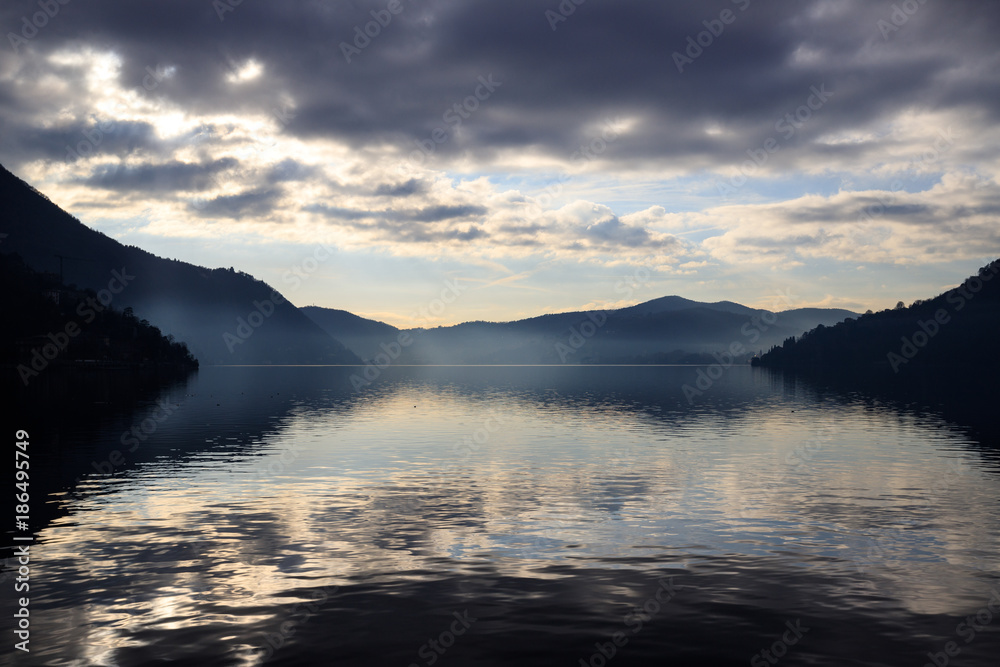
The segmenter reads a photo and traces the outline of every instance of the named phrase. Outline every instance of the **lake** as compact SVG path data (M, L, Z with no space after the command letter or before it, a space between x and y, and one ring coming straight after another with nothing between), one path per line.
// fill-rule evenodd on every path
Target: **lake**
M732 367L706 382L695 367L390 367L368 385L355 389L357 367L210 367L122 408L88 404L89 395L21 417L32 438L34 480L45 475L47 498L33 493L32 508L42 521L31 549L31 655L0 648L20 664L129 666L168 662L175 665L682 665L996 665L1000 647L1000 462L996 444L940 407L839 391L760 369ZM2 586L10 587L17 566L8 558Z

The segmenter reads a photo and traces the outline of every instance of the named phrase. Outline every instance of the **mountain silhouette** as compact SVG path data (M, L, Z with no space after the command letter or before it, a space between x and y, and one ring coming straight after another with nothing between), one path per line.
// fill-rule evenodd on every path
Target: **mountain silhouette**
M428 364L713 363L717 354L730 351L735 344L741 350L736 357L745 363L757 352L820 324L831 325L857 314L840 309L797 309L777 313L754 309L731 302L701 303L672 295L622 309L607 311L583 311L544 315L514 322L470 322L439 328L402 330L340 311L315 307L304 308L304 312L330 333L335 333L360 358L383 364L387 355L396 363Z
M0 254L0 278L9 292L7 307L18 316L9 318L0 330L0 363L15 370L22 385L26 386L51 366L136 368L182 372L199 367L184 344L163 336L156 327L138 318L128 308L123 312L103 307L96 292L71 290L60 284L54 275L37 273L26 267L16 254Z
M0 166L0 233L6 234L0 249L5 253L18 253L32 270L57 274L62 281L112 297L111 307L120 311L130 306L138 318L145 319L187 346L200 362L210 364L355 364L358 358L267 284L235 269L209 269L180 261L158 257L135 246L127 246L82 224L39 192ZM121 289L113 294L108 285Z
M630 307L620 309L618 312L624 315L651 315L669 312L674 312L699 307L744 315L754 314L755 310L737 303L726 301L711 303L703 303L690 300L679 296L674 295L659 298Z
M1000 326L1000 260L996 260L965 280L957 287L930 299L916 301L907 308L900 302L896 308L848 319L834 326L819 326L798 337L790 337L767 352L755 364L778 369L866 372L885 375L904 375L922 369L963 368L987 375L997 368L997 356L993 349Z

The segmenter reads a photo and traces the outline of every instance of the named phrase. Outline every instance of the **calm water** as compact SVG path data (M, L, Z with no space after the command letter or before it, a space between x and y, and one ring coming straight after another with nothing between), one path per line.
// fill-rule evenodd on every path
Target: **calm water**
M6 641L0 660L52 665L238 664L449 665L922 665L926 663L996 666L1000 652L1000 468L996 451L934 410L824 391L752 368L733 368L690 403L681 388L697 380L694 367L546 368L391 368L369 387L353 390L347 368L207 368L149 402L92 420L54 418L28 426L41 469L54 481L44 512L32 557L31 655L14 654Z

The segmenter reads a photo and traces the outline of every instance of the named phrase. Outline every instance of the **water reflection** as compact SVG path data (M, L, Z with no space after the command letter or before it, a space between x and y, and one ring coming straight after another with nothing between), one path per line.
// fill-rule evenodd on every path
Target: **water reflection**
M359 393L350 388L348 368L209 368L160 399L177 406L110 475L93 473L56 500L62 510L38 537L37 632L49 639L38 655L51 663L78 658L84 664L140 664L154 654L199 663L256 664L263 659L304 664L335 654L347 664L426 664L417 651L453 612L468 608L480 619L462 643L468 663L575 664L620 627L628 610L648 599L659 577L676 576L688 588L659 613L680 631L645 630L615 662L638 665L656 655L697 656L744 664L789 619L804 617L816 628L797 650L801 662L842 665L849 653L834 637L850 628L874 648L870 664L894 664L903 654L921 658L955 630L951 619L981 608L999 579L998 466L961 430L937 417L814 389L805 383L746 369L732 369L692 406L681 389L693 375L692 368L392 369L381 382ZM97 458L121 448L121 434L163 410L154 402L97 432ZM964 652L964 664L975 664L975 654L998 647L993 633ZM715 640L719 622L726 623L727 643ZM281 630L293 618L294 634Z

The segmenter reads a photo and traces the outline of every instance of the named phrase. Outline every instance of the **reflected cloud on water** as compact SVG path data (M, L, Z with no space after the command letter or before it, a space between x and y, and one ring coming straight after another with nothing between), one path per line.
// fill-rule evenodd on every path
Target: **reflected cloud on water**
M888 625L960 616L982 605L1000 578L1000 518L996 511L998 468L961 430L939 419L819 393L804 385L773 387L774 378L750 369L734 369L695 407L679 391L691 369L396 369L370 391L352 392L343 369L208 369L172 395L179 407L114 475L92 475L58 497L59 511L38 537L37 633L51 639L43 654L54 662L76 657L88 664L137 664L138 656L186 642L212 652L221 663L254 664L264 657L260 641L319 591L336 591L273 656L279 662L322 647L352 645L366 634L364 613L406 616L420 594L429 619L444 607L474 604L482 620L465 640L470 646L512 629L504 613L539 613L532 600L551 607L534 627L601 633L665 573L682 577L693 590L671 602L674 618L691 636L657 639L686 652L701 635L691 624L722 607L749 649L773 612L776 629L796 610L813 618L826 606L837 611L824 627L878 617ZM402 664L414 661L418 634L399 647ZM353 595L375 607L348 617ZM878 642L904 641L895 629L881 628ZM334 618L351 631L322 638ZM121 424L98 435L108 447Z

